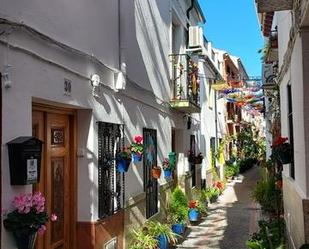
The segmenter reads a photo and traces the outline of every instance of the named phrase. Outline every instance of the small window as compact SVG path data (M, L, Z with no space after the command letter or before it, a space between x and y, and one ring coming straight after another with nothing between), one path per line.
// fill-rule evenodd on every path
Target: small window
M293 116L292 97L292 91L290 83L287 87L288 108L288 119L289 137L289 141L292 147L292 161L290 165L290 177L294 179L295 179L295 174L294 155L294 144L293 125Z
M121 151L124 146L124 138L123 136L124 126L119 124L115 124L102 122L98 122L98 204L99 218L101 219L112 215L118 212L123 207L124 199L124 188L125 184L123 174L116 171L116 167L115 162L116 154Z

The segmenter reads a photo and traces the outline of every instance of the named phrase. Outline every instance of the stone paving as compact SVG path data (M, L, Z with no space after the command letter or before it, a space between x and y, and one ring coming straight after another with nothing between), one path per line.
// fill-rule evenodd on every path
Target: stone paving
M259 168L255 166L249 171L235 180L227 184L227 187L223 194L219 199L217 203L211 204L210 203L208 216L197 225L189 226L187 230L185 240L176 248L217 249L246 249L245 242L250 236L254 232L258 229L257 221L259 220L260 210L255 202L253 202L250 197L251 192L259 178Z

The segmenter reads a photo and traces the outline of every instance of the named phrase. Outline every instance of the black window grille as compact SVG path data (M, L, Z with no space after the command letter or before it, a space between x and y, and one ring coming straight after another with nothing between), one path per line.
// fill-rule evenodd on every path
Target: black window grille
M99 218L101 219L114 214L118 212L123 207L124 203L125 194L124 190L125 182L125 176L117 171L116 172L115 163L116 154L119 153L124 146L124 125L118 124L108 123L102 122L98 122L98 204Z
M158 212L158 184L157 180L152 177L151 172L152 168L157 165L157 134L156 130L144 128L143 131L143 139L144 149L143 158L144 180L144 189L146 193L146 218L149 218Z
M196 185L196 168L194 160L190 162L190 166L192 178L192 187L195 187ZM190 135L190 154L191 152L194 157L196 156L196 151L195 147L196 147L195 135Z
M295 179L295 174L294 155L294 144L293 125L293 115L292 96L292 92L291 85L287 85L288 104L288 112L289 136L289 141L292 147L292 160L290 166L290 174L291 178Z

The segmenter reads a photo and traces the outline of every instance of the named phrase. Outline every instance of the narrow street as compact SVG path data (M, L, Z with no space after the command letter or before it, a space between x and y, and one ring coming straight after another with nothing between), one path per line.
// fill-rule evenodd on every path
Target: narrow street
M209 209L209 214L203 222L196 226L190 226L188 229L188 235L183 243L176 248L201 248L205 249L209 248L214 249L246 249L245 243L248 238L249 240L249 235L256 231L258 227L257 222L259 214L259 210L256 204L252 202L250 196L251 192L259 178L259 167L255 167L229 184L223 194L219 199L217 203L210 204Z

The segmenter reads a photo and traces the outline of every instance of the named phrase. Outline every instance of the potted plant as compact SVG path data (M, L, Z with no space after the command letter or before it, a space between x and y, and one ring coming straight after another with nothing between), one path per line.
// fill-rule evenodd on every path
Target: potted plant
M154 221L149 221L147 224L148 232L152 237L157 238L158 242L158 248L161 249L167 249L169 248L169 244L171 243L175 244L176 242L176 238L177 234L175 234L172 230L169 225L165 224L161 224L160 222Z
M283 164L287 164L291 163L292 159L292 148L291 144L287 142L288 140L288 138L284 137L278 137L274 142L272 146L272 157Z
M194 151L189 150L187 154L189 163L193 163L194 165L195 161L195 156L193 152Z
M132 155L132 158L134 162L137 162L142 160L143 150L143 137L139 135L138 135L134 137L134 142L132 143L130 147Z
M176 159L176 155L178 155L174 152L170 152L168 155L168 158L172 169L176 168L175 167Z
M223 190L224 192L225 187L224 183L221 181L216 181L215 183L214 181L213 187L214 187L218 189L220 194L222 194Z
M53 221L57 221L57 217L54 213L49 217L45 209L45 199L43 195L39 192L35 193L25 194L18 196L16 196L12 202L13 210L5 215L5 218L3 222L5 228L13 233L14 238L18 249L33 249L35 243L37 232L39 235L44 234L46 228L46 224L49 220Z
M204 157L202 153L199 153L195 158L195 164L201 164L203 160Z
M180 234L184 233L185 225L184 225L188 217L188 207L187 205L188 201L185 195L179 187L176 187L172 193L171 200L169 204L169 217L170 221L172 224L172 228L173 232L180 235Z
M131 154L127 147L125 148L116 155L116 168L118 172L123 173L128 171L129 166L131 162Z
M190 221L197 221L199 217L199 212L197 206L198 208L198 201L196 200L191 200L188 205L189 209L188 216Z
M129 249L157 249L158 244L158 240L151 235L149 233L147 227L142 227L138 229L134 229L132 234L132 238L131 242L129 246Z
M208 198L209 202L212 203L216 202L220 194L220 192L218 188L212 187L208 187L210 188L207 188L204 190L205 194Z
M152 177L156 179L159 179L161 175L161 167L157 166L154 166L152 169Z
M170 162L168 158L164 158L163 160L162 167L164 171L164 177L169 179L170 177L171 179L172 174L172 170Z

